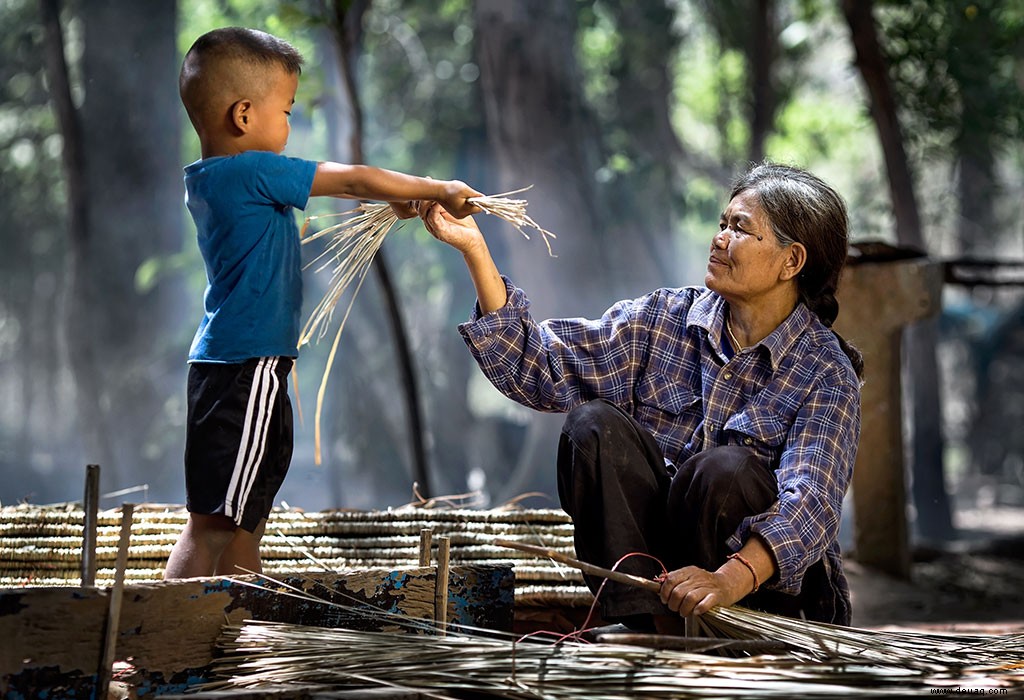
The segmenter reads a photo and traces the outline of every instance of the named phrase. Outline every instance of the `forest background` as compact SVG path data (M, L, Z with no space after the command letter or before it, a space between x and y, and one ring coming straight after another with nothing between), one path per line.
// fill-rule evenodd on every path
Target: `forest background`
M527 241L502 221L480 217L500 268L528 292L536 316L597 316L615 301L663 286L699 284L730 180L748 163L766 157L807 167L837 187L849 203L854 242L880 241L942 259L1024 260L1024 2L1020 0L431 0L78 0L0 0L0 503L53 503L81 499L86 463L101 464L105 508L125 500L182 503L185 357L201 312L205 273L183 203L182 166L198 158L198 145L181 108L175 84L182 54L199 34L221 25L249 25L287 38L308 57L292 118L288 155L371 164L441 178L457 177L492 195L528 185L529 214L558 235L551 258L537 235ZM554 507L554 453L561 417L535 414L504 399L480 377L455 327L469 316L474 297L460 258L412 221L390 235L352 310L328 386L322 425L323 462L314 464L313 408L330 341L304 348L296 369L302 410L292 468L279 499L303 510L386 507L412 501L414 481L421 496L475 492L478 505L498 505L525 494L536 507ZM1020 286L950 284L944 288L942 313L907 332L904 368L911 510L918 537L951 537L967 512L1024 508L1024 310ZM305 293L310 309L327 288L329 273L309 268ZM344 202L316 202L306 214L340 213Z

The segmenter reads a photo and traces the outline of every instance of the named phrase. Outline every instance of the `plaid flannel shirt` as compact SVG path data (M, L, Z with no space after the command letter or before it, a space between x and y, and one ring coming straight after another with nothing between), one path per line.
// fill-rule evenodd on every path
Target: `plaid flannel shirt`
M617 404L653 433L667 460L677 465L698 452L721 445L750 446L776 466L779 498L767 512L746 518L727 543L737 551L752 534L760 536L775 556L779 574L766 586L794 595L806 584L822 609L806 612L815 619L849 624L849 588L843 571L838 539L841 505L851 477L860 431L860 383L833 333L802 304L767 338L729 358L722 346L726 302L714 292L701 287L660 289L640 298L617 302L597 320L577 318L534 321L526 294L505 278L508 300L503 308L482 316L478 309L459 329L484 374L506 396L526 406L545 412L565 412L586 401L603 398ZM804 581L804 572L818 560L825 562L826 581Z

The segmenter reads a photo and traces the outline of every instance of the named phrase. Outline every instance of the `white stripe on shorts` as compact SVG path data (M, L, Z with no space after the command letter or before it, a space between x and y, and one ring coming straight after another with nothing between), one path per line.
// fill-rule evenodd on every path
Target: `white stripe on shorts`
M274 371L278 363L278 357L265 357L260 359L255 371L248 401L241 440L225 503L225 515L232 517L236 524L241 524L247 500L265 452L267 434L274 404L279 388L279 381Z

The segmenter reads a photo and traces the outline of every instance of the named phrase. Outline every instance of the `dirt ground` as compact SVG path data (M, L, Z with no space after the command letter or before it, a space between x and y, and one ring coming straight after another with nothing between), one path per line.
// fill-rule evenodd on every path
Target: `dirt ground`
M957 512L958 539L946 542L914 545L911 577L909 581L899 580L860 565L854 560L847 560L846 568L853 598L853 625L860 627L907 627L954 631L976 631L990 633L1024 632L1024 509L996 510Z

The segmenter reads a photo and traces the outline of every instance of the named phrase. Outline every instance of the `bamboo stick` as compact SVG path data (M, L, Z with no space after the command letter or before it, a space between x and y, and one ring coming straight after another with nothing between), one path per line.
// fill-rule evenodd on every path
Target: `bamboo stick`
M511 548L549 558L571 566L591 575L598 576L620 583L644 589L654 593L660 593L660 584L655 581L637 576L596 566L573 558L551 549L503 539L495 539L494 544L501 546Z
M97 568L96 556L100 470L100 466L96 464L88 464L86 474L86 479L83 502L84 516L84 528L82 548L81 573L81 587L95 587Z
M96 698L107 698L115 659L125 575L125 571L131 535L131 528L134 505L126 502L122 507L121 533L116 567L114 584L111 590L105 636L101 657Z
M437 627L437 635L446 636L448 595L450 566L450 538L446 536L438 537L437 571L435 585L435 620Z
M422 528L420 531L419 558L419 564L422 568L430 565L431 542L432 536L432 530L429 528Z

